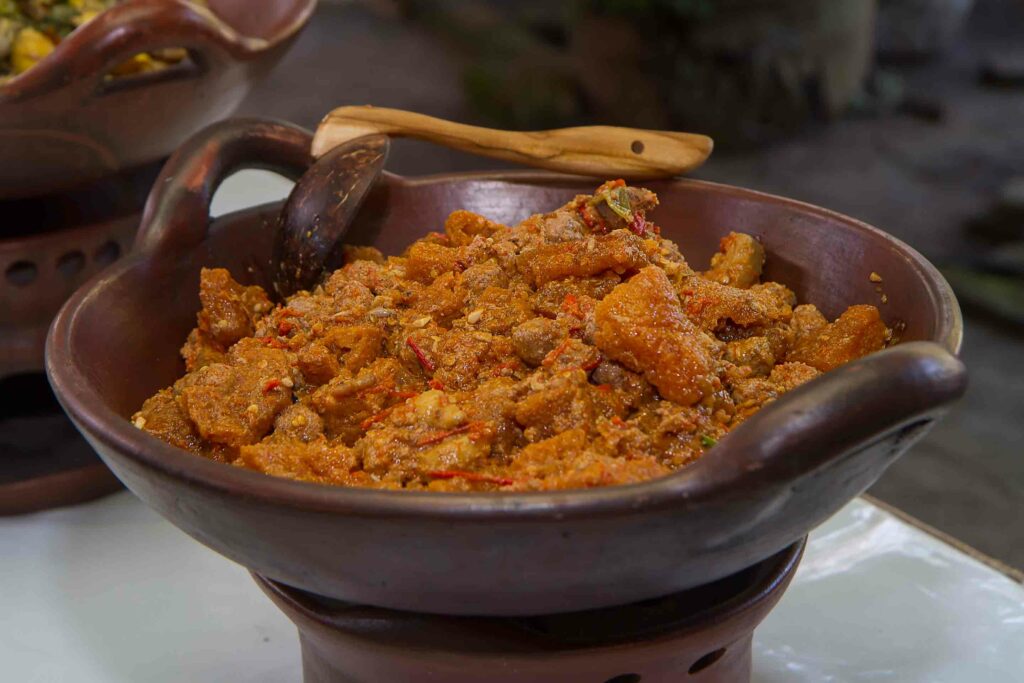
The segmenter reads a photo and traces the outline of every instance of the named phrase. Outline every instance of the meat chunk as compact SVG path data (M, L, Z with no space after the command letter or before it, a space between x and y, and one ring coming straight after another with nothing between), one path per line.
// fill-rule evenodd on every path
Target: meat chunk
M311 407L323 421L323 430L328 438L352 445L369 429L383 420L394 406L419 393L424 387L422 380L394 358L381 358L362 370L355 376L345 371L315 391L309 401Z
M518 402L515 407L515 419L523 427L526 438L531 441L537 441L567 430L579 428L585 430L592 426L599 414L593 398L594 387L587 382L587 374L582 370L576 369L558 373L546 381L540 381L534 390Z
M664 397L684 405L696 403L709 393L714 369L714 341L695 327L686 317L664 271L652 266L642 270L630 280L620 285L598 305L596 314L597 328L595 341L599 349L609 357L638 372L642 372L648 381L655 386Z
M488 287L470 302L465 319L466 326L473 329L481 330L498 335L506 335L515 327L531 318L533 313L528 290L513 288Z
M654 398L654 390L650 383L640 374L627 369L617 362L605 359L594 369L591 378L599 391L607 390L617 396L625 408L636 409Z
M538 287L554 280L570 277L588 277L597 275L605 271L612 271L618 274L634 272L649 263L641 239L625 230L618 230L606 235L591 236L584 240L555 244L547 244L527 250L519 257L518 266L527 281Z
M787 357L789 361L804 363L824 372L884 348L889 332L881 318L877 308L870 305L857 305L849 308L833 323L825 327L815 336L801 340Z
M284 351L264 346L258 341L249 337L235 345L229 355L229 362L208 365L182 379L180 397L182 406L202 437L211 442L236 447L257 442L269 431L277 414L291 404L290 369L288 358Z
M202 309L198 316L199 327L224 348L253 333L255 318L271 309L271 304L263 289L255 286L245 287L237 283L225 268L209 269L203 268L200 275L200 298Z
M546 356L568 337L568 329L563 323L545 318L537 317L522 323L513 330L511 336L513 347L517 355L529 366L536 367L540 365Z
M172 389L167 388L146 400L142 407L132 418L133 423L141 429L172 445L191 451L201 451L203 446L202 439L196 430L194 425L180 405Z
M586 296L598 301L604 298L622 281L622 277L613 272L606 272L593 277L579 278L568 278L560 280L551 281L539 288L534 299L537 312L548 317L557 317L563 310L567 297L574 297L578 300Z
M754 375L765 375L769 374L776 361L776 354L771 342L766 336L754 336L727 343L724 356L726 360L740 366L748 367Z
M827 320L814 305L804 304L794 308L793 313L789 326L793 333L792 348L804 347L811 343L829 324Z
M710 269L704 273L704 278L726 285L746 289L759 282L765 258L764 247L751 236L741 233L732 232L721 240L720 251L712 257Z
M301 404L293 404L282 411L275 420L273 433L276 438L284 438L305 443L311 443L323 436L324 432L323 420L318 414L305 405Z
M509 277L495 259L489 259L482 262L473 264L462 273L462 281L471 294L478 294L490 287L506 288L509 284Z

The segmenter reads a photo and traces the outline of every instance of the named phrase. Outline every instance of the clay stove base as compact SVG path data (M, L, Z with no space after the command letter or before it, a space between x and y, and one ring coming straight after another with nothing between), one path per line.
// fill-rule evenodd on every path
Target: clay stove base
M627 606L556 615L520 618L456 617L393 611L327 599L253 575L258 585L299 628L305 683L378 683L382 681L473 683L655 683L689 681L708 683L745 683L751 678L751 644L753 631L777 603L788 586L803 553L804 540L743 572L700 588Z
M43 374L45 338L51 321L72 291L129 251L149 192L163 161L119 173L56 195L0 200L0 413L0 516L26 513L89 501L120 489L120 483L75 430L55 400Z

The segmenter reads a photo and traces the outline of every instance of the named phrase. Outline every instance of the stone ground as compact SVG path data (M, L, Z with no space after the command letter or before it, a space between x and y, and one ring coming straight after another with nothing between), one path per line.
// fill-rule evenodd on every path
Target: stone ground
M964 223L988 211L1005 179L1024 174L1024 89L990 88L977 83L978 64L987 52L1020 44L1024 2L1011 8L1010 0L981 0L960 45L940 64L888 68L903 79L909 95L941 103L946 113L938 124L900 114L858 116L810 130L798 138L755 152L715 155L699 176L785 195L830 207L879 226L914 246L939 265L960 261L976 249L964 234ZM1024 565L1024 335L967 310L963 358L971 371L971 385L965 401L923 441L895 464L870 491L877 497L1015 567ZM334 105L367 103L403 108L468 122L476 120L463 101L458 64L427 32L351 5L322 5L315 20L272 76L251 94L239 114L282 118L311 127ZM497 163L413 142L397 142L388 168L408 175L496 167Z

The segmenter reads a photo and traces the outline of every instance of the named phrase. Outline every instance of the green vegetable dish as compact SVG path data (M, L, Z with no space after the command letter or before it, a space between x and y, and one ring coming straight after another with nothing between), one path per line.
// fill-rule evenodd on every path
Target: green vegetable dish
M0 81L28 71L52 52L60 42L75 30L123 0L0 0ZM187 58L187 52L179 47L137 55L115 68L111 73L112 77L155 71L180 62Z

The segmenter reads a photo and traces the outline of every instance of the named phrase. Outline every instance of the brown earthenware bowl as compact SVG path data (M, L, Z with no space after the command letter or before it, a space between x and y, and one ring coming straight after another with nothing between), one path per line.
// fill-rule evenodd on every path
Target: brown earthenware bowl
M257 10L251 0L208 0L209 10L178 0L136 0L114 7L71 34L50 55L28 71L0 84L0 199L43 195L165 157L194 131L231 113L246 95L252 82L276 63L314 11L316 0L260 0ZM110 70L137 53L172 47L189 49L189 61L157 72L111 79Z
M562 492L448 494L350 489L285 480L217 463L179 450L133 427L128 418L146 398L183 374L178 349L196 319L198 270L205 266L224 266L244 282L267 286L277 204L235 213L208 224L209 199L222 177L242 166L258 165L297 175L308 165L309 134L282 123L236 121L214 126L179 150L156 183L133 254L78 291L59 313L48 338L47 368L54 390L75 423L127 487L194 538L269 579L324 596L395 609L452 614L511 615L554 613L623 604L667 594L722 578L775 554L796 541L876 480L889 464L932 425L965 390L966 372L957 358L962 323L953 293L935 269L910 247L874 228L824 209L739 188L689 180L649 182L662 200L654 218L694 264L706 263L723 235L736 228L759 236L769 255L766 277L785 283L833 317L851 303L880 301L869 273L881 273L889 303L880 306L888 323L904 326L902 344L840 368L780 398L721 440L703 459L668 477L634 485ZM548 174L504 173L408 178L386 175L365 204L350 239L395 253L416 237L439 227L452 209L465 208L509 224L593 188L597 181Z

